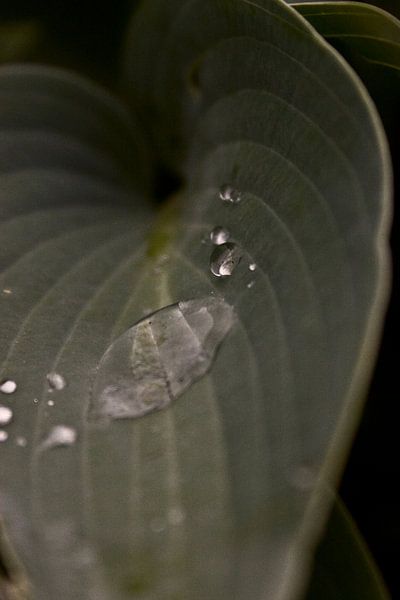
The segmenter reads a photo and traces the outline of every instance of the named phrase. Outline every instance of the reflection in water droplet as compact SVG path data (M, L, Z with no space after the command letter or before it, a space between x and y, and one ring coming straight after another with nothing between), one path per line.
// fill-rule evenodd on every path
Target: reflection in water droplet
M16 439L16 445L22 447L26 447L27 445L27 439L22 436L18 436Z
M0 430L0 442L5 442L8 438L8 433L6 431L2 430Z
M211 254L210 263L210 271L217 277L226 277L231 275L236 267L239 263L242 257L242 252L238 245L231 243L227 243L216 247Z
M212 243L216 245L220 245L225 243L229 240L230 235L229 231L225 228L221 226L216 226L210 233L210 238Z
M61 390L65 387L66 383L65 378L61 375L57 373L53 372L46 374L46 377L49 384L50 391L55 390Z
M52 428L47 438L43 441L42 448L49 448L61 446L66 446L73 445L77 439L77 435L76 430L70 427L63 425L57 425Z
M11 394L15 392L17 388L17 385L15 381L11 380L4 380L0 385L0 391L3 393L7 394Z
M225 184L220 187L219 196L222 201L231 203L236 204L241 201L241 194L239 191L229 184Z
M13 413L11 409L9 407L3 406L0 405L0 425L6 425L10 423L13 417Z
M253 272L255 271L257 267L256 263L250 263L249 266L249 270Z
M182 302L164 308L144 319L128 330L111 345L102 358L94 385L89 415L92 420L106 421L110 419L135 418L166 407L209 370L219 346L233 325L234 319L233 308L221 298L211 296Z

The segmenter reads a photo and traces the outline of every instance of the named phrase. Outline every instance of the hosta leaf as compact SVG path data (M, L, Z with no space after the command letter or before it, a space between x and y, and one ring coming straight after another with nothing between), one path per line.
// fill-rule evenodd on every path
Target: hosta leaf
M326 2L315 4L291 2L294 6L352 65L363 80L377 105L381 115L392 146L396 153L398 146L399 123L398 114L398 108L400 100L400 22L391 15L375 7L357 2Z
M335 600L339 598L343 600L352 600L356 598L362 598L366 600L387 600L389 595L385 587L380 574L355 524L352 520L345 507L340 501L336 501L323 538L317 550L311 583L305 598L309 600Z
M137 128L98 92L57 73L4 73L4 131L49 131L26 144L30 156L22 157L25 139L4 138L15 156L1 177L5 220L2 235L4 308L3 376L18 382L16 393L2 401L15 409L7 443L2 444L1 510L10 540L31 581L36 599L208 598L296 598L303 591L315 544L330 503L324 481L334 481L345 456L376 349L387 291L386 250L390 173L386 144L375 109L351 71L295 12L280 1L207 0L169 3L145 1L130 32L126 76L133 104L142 118L159 160L173 167L185 180L185 188L161 213L145 249L148 215L134 190L146 190L149 172L139 167L144 145ZM147 313L183 301L206 298L205 309L216 296L235 309L235 322L218 347L211 369L165 409L140 419L119 418L101 423L90 417L110 365L112 384L143 354L159 365L166 343L171 361L161 365L173 372L174 356L181 362L191 349L176 330L173 336L154 335L152 345L132 346L132 355L101 360L104 351L125 348L127 329ZM219 224L227 228L242 258L229 278L218 278L210 273L210 230ZM221 185L231 184L242 200L236 204L219 200ZM68 384L59 391L49 391L46 373L60 373ZM138 390L153 382L150 368L141 381L132 373ZM58 439L75 443L63 448L52 448L55 425ZM168 393L179 372L171 373L162 390ZM147 327L135 340L153 337ZM162 314L180 316L176 306Z

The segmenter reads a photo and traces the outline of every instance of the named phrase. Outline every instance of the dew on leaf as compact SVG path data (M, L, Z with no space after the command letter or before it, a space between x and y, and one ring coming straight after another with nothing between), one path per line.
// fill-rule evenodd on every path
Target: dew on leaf
M210 269L213 275L217 277L227 277L231 275L242 258L242 252L239 246L236 244L227 242L214 248L210 258Z
M241 201L241 194L239 190L235 189L231 184L225 184L221 186L219 192L219 196L222 201L229 203L236 204Z
M162 308L148 317L141 320L123 334L110 346L101 359L92 392L89 414L90 420L107 422L112 419L136 418L167 407L196 381L207 373L211 367L218 348L233 325L234 319L233 308L221 298L209 296L204 298L190 300Z
M213 228L214 229L210 232L210 236L211 242L215 245L220 245L226 243L229 239L230 235L229 231L225 228L221 226L217 226Z
M10 423L13 417L13 411L8 407L0 405L0 425L4 426Z
M6 431L2 430L0 430L0 443L3 442L5 442L8 438L8 433Z
M68 426L62 425L57 425L51 429L47 438L43 441L42 448L50 448L62 446L69 446L74 444L77 438L77 433L75 429Z
M3 393L7 394L11 394L15 392L17 388L17 385L15 381L11 380L4 380L0 385L0 391Z
M55 390L59 391L63 389L65 387L66 383L65 378L61 375L55 372L51 372L46 375L46 378L48 382L50 390Z

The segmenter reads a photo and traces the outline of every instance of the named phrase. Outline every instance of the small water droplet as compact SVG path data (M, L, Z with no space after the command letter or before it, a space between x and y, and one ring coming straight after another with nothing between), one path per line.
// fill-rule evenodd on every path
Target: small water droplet
M229 184L225 184L220 187L219 196L222 201L234 204L240 203L241 199L241 195L240 191L239 191Z
M218 348L233 325L234 319L233 308L221 298L212 296L186 301L162 308L129 329L112 344L101 359L92 395L89 414L91 420L107 422L111 419L134 418L165 408L208 371L211 367Z
M8 438L8 433L6 431L2 430L0 430L0 443L3 442L5 442Z
M53 372L46 374L46 377L49 384L50 391L55 390L59 391L63 389L66 385L66 383L65 378L61 375L57 373Z
M50 406L54 406L55 402L54 404L54 400L48 400L47 405Z
M247 288L250 289L255 285L255 281L253 280L248 283L247 284Z
M3 393L7 394L11 394L15 392L17 388L17 385L15 381L11 380L4 380L0 385L0 391Z
M8 407L0 405L0 425L6 425L10 423L13 417L13 411Z
M26 438L22 436L18 436L16 439L16 445L21 447L25 447L27 446L27 442Z
M298 489L302 491L307 491L313 488L316 480L316 473L314 469L308 465L302 465L297 468L292 477L292 482L294 486Z
M179 525L183 523L186 517L184 512L181 508L177 507L172 507L168 512L168 518L169 522L173 525Z
M151 520L150 525L151 530L155 533L160 533L164 531L165 529L166 524L164 520L160 518L155 518Z
M257 267L256 263L250 263L249 266L249 270L253 272L255 271Z
M242 253L238 245L230 242L217 246L212 252L210 260L210 269L213 275L217 277L226 277L231 275L242 258Z
M62 425L57 425L52 428L48 436L44 441L41 448L49 448L61 446L69 446L74 444L77 438L77 433L75 429L68 426Z
M35 404L38 404L39 402L38 398L34 398L33 401Z
M8 288L5 288L2 290L3 294L8 295L12 294L12 290Z
M210 233L210 238L212 243L216 245L220 245L225 243L229 240L230 236L230 235L229 231L225 228L221 226L217 226L213 228L213 229Z

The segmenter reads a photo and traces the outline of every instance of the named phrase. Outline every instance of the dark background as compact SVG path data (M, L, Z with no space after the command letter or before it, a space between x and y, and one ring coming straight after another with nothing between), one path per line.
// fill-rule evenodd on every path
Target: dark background
M395 382L396 357L395 338L395 311L399 301L399 294L395 283L388 313L380 354L362 420L343 479L340 490L341 496L352 514L373 554L394 597L400 597L400 581L396 559L398 543L400 536L400 521L398 509L400 505L400 492L395 487L400 472L396 458L399 422L396 418L396 403L400 399ZM118 80L118 60L122 35L135 0L116 0L107 4L89 1L49 1L5 2L0 2L0 25L21 20L34 19L43 24L38 42L28 53L27 59L49 61L49 55L54 63L74 67L108 85L114 86ZM399 117L400 113L400 92L397 88L397 96L389 90L376 89L372 92L378 107L385 105L389 94L391 113L385 124L392 151L395 176L396 197L400 190L400 171L399 167L400 145ZM398 215L395 210L392 244L394 257L394 282L398 281L398 251L396 243L399 234ZM375 0L374 4L384 7L400 17L400 2L396 0Z

